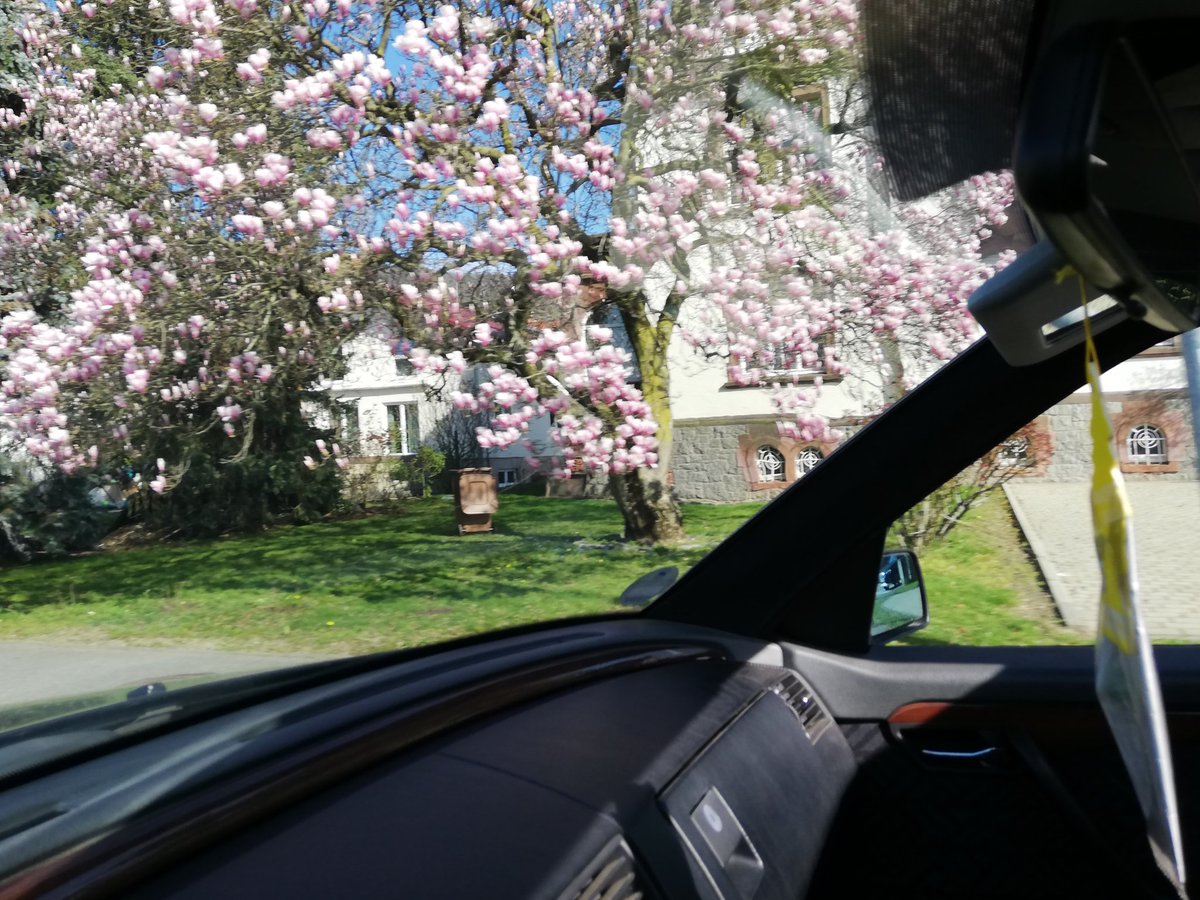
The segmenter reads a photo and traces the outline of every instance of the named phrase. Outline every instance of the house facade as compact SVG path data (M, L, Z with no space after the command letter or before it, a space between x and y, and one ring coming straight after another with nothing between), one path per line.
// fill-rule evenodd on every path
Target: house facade
M323 416L323 424L333 427L349 460L349 477L366 495L389 496L401 489L391 476L395 464L415 456L421 446L430 446L445 454L450 468L491 466L502 487L515 486L541 470L541 459L554 455L548 420L534 422L528 439L533 450L521 447L483 449L474 440L474 428L478 423L458 412L448 400L449 392L461 386L455 379L443 380L416 372L404 354L398 328L388 317L379 316L345 345L346 367L343 377L323 383L332 401L330 414Z
M726 502L768 499L806 474L869 418L880 402L879 390L861 377L823 378L814 410L833 424L837 438L806 443L780 435L779 415L772 401L774 385L743 387L731 381L724 360L702 357L678 334L668 353L675 440L670 475L680 500ZM418 375L400 352L394 328L377 321L349 343L346 376L327 384L338 418L336 429L351 459L351 476L373 483L378 494L396 490L389 473L392 466L427 444L446 453L450 466L491 466L503 488L521 484L552 468L559 453L551 438L548 418L533 422L528 445L485 450L474 442L474 423L457 412L444 396L458 385L434 383L430 376ZM1175 336L1103 375L1108 411L1113 421L1122 469L1130 480L1196 481L1199 473L1181 339ZM1030 437L1018 438L1002 449L1002 457L1018 468L1017 477L1053 482L1086 481L1090 476L1090 393L1086 386L1039 416L1030 426ZM804 387L824 374L782 354L771 379ZM601 482L579 487L594 495L604 489Z
M780 436L767 388L738 388L725 383L714 369L688 374L688 360L672 370L675 419L674 483L681 500L734 501L769 498L802 476L835 448L837 441L802 443ZM1174 337L1105 373L1102 380L1107 408L1113 424L1122 472L1129 481L1196 481L1200 478L1200 462L1195 444L1188 385L1180 337ZM1091 478L1090 390L1085 386L1035 419L1024 436L1007 441L1000 451L1001 461L1015 467L1014 477L1045 482L1085 482ZM862 392L847 380L824 387L816 410L829 418L844 440L866 421Z

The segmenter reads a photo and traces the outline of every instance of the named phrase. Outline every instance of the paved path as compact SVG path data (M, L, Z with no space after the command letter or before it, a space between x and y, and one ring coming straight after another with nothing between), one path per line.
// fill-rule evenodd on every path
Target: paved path
M315 661L315 657L292 655L249 654L181 648L167 648L67 645L0 641L0 706L143 685L168 678L211 675L235 675Z
M1147 628L1153 638L1200 641L1200 485L1194 482L1130 482L1126 484L1134 514L1134 529L1142 604ZM1004 487L1015 514L1037 559L1062 617L1069 627L1092 636L1098 619L1100 575L1095 553L1087 484L1011 482Z

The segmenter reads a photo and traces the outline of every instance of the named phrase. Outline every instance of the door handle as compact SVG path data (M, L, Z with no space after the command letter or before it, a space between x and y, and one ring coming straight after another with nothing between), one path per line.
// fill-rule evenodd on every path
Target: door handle
M996 752L998 748L991 746L973 750L946 750L924 747L920 750L922 755L938 759L969 760L982 760Z
M944 729L926 726L895 729L894 735L911 750L924 765L939 768L965 770L991 770L1007 767L1010 755L1005 750L1007 742L995 733L970 729Z

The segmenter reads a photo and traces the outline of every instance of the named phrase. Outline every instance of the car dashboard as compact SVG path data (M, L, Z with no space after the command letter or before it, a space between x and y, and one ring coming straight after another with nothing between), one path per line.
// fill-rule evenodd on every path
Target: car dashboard
M797 674L782 667L738 662L709 649L678 647L665 657L661 647L647 654L647 668L595 680L489 716L453 734L388 760L218 844L131 895L162 897L262 896L263 891L290 897L628 897L779 898L803 896L854 765L850 749L819 699Z
M190 721L171 718L186 702L169 691L143 700L137 720L115 736L84 730L58 738L79 748L70 760L12 775L0 791L0 900L25 896L167 898L247 897L598 898L764 900L853 896L938 897L1157 896L1141 816L1092 694L1091 648L1002 648L949 658L933 649L895 648L861 657L767 642L688 625L619 617L543 629L428 651L351 661L356 670L314 668L315 682ZM1197 682L1192 648L1163 648L1159 655L1177 747L1185 828L1196 813ZM12 757L23 749L0 746L0 771Z
M780 898L805 895L844 793L856 770L853 754L827 707L800 674L784 666L780 647L700 629L611 620L504 639L413 659L153 735L110 752L99 752L5 792L12 819L27 824L0 836L0 860L24 865L0 887L0 896L251 897L629 897Z

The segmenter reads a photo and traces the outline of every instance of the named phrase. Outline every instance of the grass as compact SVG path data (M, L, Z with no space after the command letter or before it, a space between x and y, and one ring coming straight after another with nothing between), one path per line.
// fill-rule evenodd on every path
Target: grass
M261 535L130 549L0 570L0 639L202 645L232 649L346 654L425 644L472 633L542 620L622 610L614 601L631 581L652 569L673 564L684 571L760 507L756 504L686 506L687 543L674 547L640 548L620 542L620 518L612 502L505 496L494 534L458 537L448 499L409 501L393 514L275 530ZM1002 503L982 509L923 560L933 611L930 629L913 638L914 643L1061 643L1071 635L1048 614L1048 601L1018 543Z
M620 518L612 502L505 497L494 534L458 537L451 505L446 499L410 501L394 514L280 529L259 536L181 543L0 570L0 639L118 640L143 644L189 642L234 649L283 650L338 654L416 645L526 622L619 610L615 598L639 575L663 565L689 566L758 507L754 504L732 507L698 506L687 509L691 543L677 548L644 549L620 543Z
M1061 621L1003 495L998 493L991 495L943 540L923 554L921 562L931 612L929 627L910 636L904 643L919 645L953 644L962 645L1048 645L1090 643L1090 639L1067 628Z

